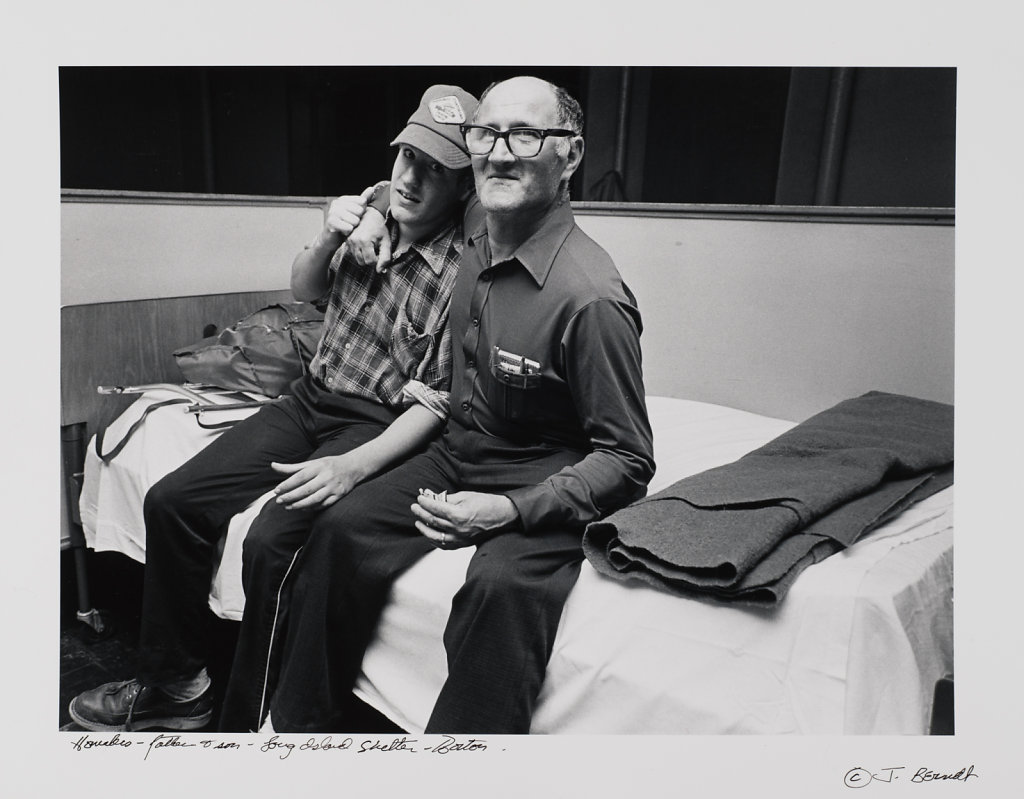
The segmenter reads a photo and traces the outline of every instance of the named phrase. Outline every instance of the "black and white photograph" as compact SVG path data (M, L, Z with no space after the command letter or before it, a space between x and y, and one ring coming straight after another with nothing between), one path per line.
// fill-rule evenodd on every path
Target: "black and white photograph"
M1019 688L1002 682L1022 656L1011 580L990 570L1019 556L1012 510L1015 394L997 384L1011 376L1012 289L996 275L1012 271L1009 207L984 181L1010 183L1020 155L997 156L1019 116L1019 66L978 42L945 19L932 40L897 36L927 22L898 4L889 22L808 20L782 4L774 43L765 7L736 17L710 8L665 20L620 7L618 26L595 8L502 7L457 22L425 7L364 9L326 25L325 3L307 2L288 13L257 11L234 31L228 2L208 20L191 8L161 29L114 2L99 17L65 16L24 97L46 112L44 141L21 212L38 206L40 221L13 219L12 239L32 242L11 258L41 282L28 306L48 321L44 350L18 353L45 377L9 383L19 452L17 520L29 550L12 570L7 601L31 645L24 692L32 696L31 724L4 745L20 764L11 786L66 785L87 796L108 794L123 773L132 789L167 796L298 790L389 796L660 793L787 790L797 796L914 792L936 782L984 797L1012 791ZM318 44L315 56L280 43L295 35ZM13 350L32 347L26 325L8 337ZM119 37L144 27L153 47Z

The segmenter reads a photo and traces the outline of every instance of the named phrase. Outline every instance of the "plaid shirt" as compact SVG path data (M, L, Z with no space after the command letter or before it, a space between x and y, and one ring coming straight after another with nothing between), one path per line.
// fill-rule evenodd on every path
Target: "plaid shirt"
M347 247L342 244L330 263L331 281L325 315L324 332L309 370L331 392L359 396L395 409L419 402L443 419L447 419L451 370L451 344L448 323L450 294L455 281L463 245L462 225L454 222L429 240L412 245L381 275L371 266L362 268L347 256ZM397 226L388 221L393 248L397 245Z

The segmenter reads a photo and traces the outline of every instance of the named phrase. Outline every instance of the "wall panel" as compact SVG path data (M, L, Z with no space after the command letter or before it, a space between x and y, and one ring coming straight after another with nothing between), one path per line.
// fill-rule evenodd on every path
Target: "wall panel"
M259 201L248 199L210 200L204 197L168 202L157 196L128 196L112 194L97 201L81 196L66 196L61 206L61 306L164 297L287 289L294 255L315 236L323 222L322 199Z
M797 421L849 396L877 389L948 402L953 400L954 314L954 228L949 225L902 224L894 222L801 221L615 214L588 211L577 214L579 225L609 251L637 297L645 323L643 346L646 385L650 393L707 401Z
M792 419L802 418L850 395L876 388L951 402L953 395L954 229L950 212L903 214L809 212L800 218L789 209L753 209L746 214L729 207L578 205L578 223L611 253L639 299L645 322L645 371L650 392L699 399ZM97 352L63 356L65 418L82 388L93 382L135 381L169 373L171 350L198 337L207 323L223 326L254 307L250 299L210 308L210 298L254 292L285 292L291 259L303 242L314 234L322 219L319 204L187 201L138 198L130 203L64 203L62 291L64 306L161 297L175 300L104 312L109 319L92 318L98 312L65 306L64 328L73 333L70 347L93 346ZM114 355L126 347L132 356Z

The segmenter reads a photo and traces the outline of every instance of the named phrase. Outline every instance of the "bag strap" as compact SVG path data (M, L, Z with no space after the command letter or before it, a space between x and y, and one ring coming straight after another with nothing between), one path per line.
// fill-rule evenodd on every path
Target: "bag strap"
M259 407L273 403L274 399L223 404L205 404L203 397L184 387L173 384L152 384L147 386L128 387L132 390L154 388L165 388L178 391L187 395L154 403L146 407L139 418L131 425L126 433L110 452L103 454L102 449L106 427L101 427L96 435L95 443L96 453L103 463L109 463L124 447L132 436L152 411L171 405L188 403L199 427L209 430L225 429L238 423L239 418L217 423L203 423L200 419L201 414L208 411L231 410L242 408ZM100 387L100 393L122 393L126 390L120 386L116 392L113 388Z
M209 430L214 430L227 428L237 424L239 420L230 420L222 422L209 424L201 422L199 413L195 417L197 423L201 428Z
M131 426L119 442L108 453L103 453L102 449L105 433L105 428L101 428L96 434L95 445L96 453L102 462L107 464L122 450L132 436L151 412L163 407L176 404L191 403L190 399L180 397L166 400L152 404L146 407L141 415Z
M193 405L188 410L194 414L197 423L202 429L213 430L228 428L238 423L241 419L233 419L217 423L205 423L201 421L201 414L208 412L235 410L245 408L260 408L275 403L274 399L251 401L223 404L215 404L200 406Z
M300 373L303 377L309 374L309 367L311 362L307 363L303 355L302 349L299 343L298 338L293 326L290 323L287 327L287 331L289 335L290 342L300 364Z

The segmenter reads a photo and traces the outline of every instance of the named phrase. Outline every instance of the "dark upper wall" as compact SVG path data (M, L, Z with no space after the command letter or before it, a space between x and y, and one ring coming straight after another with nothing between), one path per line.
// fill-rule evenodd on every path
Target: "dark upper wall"
M956 71L950 68L853 68L601 67L588 70L588 154L583 163L584 199L711 204L880 206L885 207L954 207Z
M74 188L323 197L357 190L389 174L393 156L389 143L415 107L424 88L433 83L456 83L478 95L492 81L524 73L539 75L566 87L582 102L586 115L587 156L573 186L572 199L683 203L948 207L954 204L956 71L948 68L527 67L73 67L60 70L62 187Z
M941 207L954 207L956 74L953 69L890 69L871 68L856 70L854 80L837 201L839 205L927 205Z
M389 176L394 154L388 143L399 133L427 86L437 83L457 84L478 96L491 82L525 72L521 67L229 67L61 68L60 73L61 138L61 186L65 188L298 196L332 196L357 190ZM531 67L528 72L554 81L580 96L584 90L581 67Z

